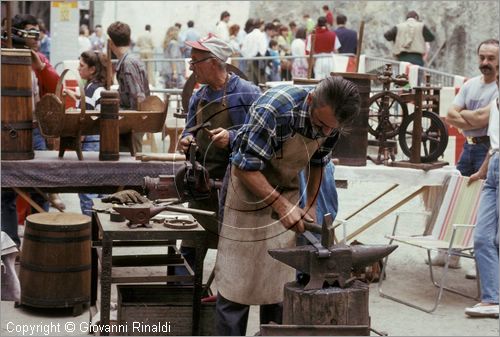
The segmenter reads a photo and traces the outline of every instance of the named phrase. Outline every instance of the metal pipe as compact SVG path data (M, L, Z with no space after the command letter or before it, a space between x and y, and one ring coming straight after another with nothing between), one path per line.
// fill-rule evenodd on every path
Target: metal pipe
M164 209L169 211L182 213L186 213L200 215L216 217L216 212L197 209L179 206L162 206Z

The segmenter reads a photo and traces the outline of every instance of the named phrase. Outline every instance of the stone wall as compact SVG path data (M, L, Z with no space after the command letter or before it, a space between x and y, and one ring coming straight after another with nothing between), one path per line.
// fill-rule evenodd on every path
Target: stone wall
M416 10L420 18L435 34L436 40L432 42L429 60L434 59L429 67L440 71L462 75L470 77L478 74L476 50L479 43L488 38L499 38L499 1L482 1L254 1L250 2L250 17L261 17L267 21L277 17L284 23L294 20L298 23L302 23L302 15L308 12L313 19L323 15L321 7L326 4L333 8L335 17L340 12L348 17L347 27L358 30L361 20L365 21L364 35L362 52L368 55L388 58L392 58L391 51L392 42L386 41L383 36L384 32L405 19L408 10Z

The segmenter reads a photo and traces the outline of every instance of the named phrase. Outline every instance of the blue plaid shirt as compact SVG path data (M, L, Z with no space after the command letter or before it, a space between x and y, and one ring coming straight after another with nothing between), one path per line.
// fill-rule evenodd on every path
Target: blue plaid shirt
M255 101L250 110L244 125L238 132L233 149L232 164L243 170L252 171L264 169L267 161L273 158L282 147L283 143L296 133L310 139L322 138L321 133L311 125L309 106L306 101L307 96L314 88L297 87L290 85L283 85L270 89ZM336 130L312 156L310 163L314 166L325 166L330 160L330 154L338 138L338 133Z

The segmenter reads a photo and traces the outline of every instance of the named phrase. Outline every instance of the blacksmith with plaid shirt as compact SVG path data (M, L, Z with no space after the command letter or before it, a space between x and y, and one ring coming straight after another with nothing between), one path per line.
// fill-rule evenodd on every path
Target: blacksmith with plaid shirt
M287 85L275 87L267 91L253 103L245 122L238 132L233 149L231 163L231 173L224 210L224 219L220 229L215 275L218 290L216 310L216 332L220 335L246 335L249 305L260 305L260 324L272 322L281 323L282 317L283 284L295 280L295 270L268 255L268 249L295 247L296 234L304 231L303 220L316 221L316 201L325 166L330 160L330 154L340 133L356 118L360 107L360 98L357 88L353 83L338 77L327 77L314 88L304 88ZM299 205L299 173L302 169L307 171L306 205L302 209Z

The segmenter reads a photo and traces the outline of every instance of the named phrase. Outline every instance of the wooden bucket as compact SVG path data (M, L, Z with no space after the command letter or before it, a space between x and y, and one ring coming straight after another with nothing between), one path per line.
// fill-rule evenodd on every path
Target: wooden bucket
M73 307L82 306L90 301L91 249L91 232L90 217L81 214L71 213L37 213L27 217L21 256L20 268L21 304L36 307L48 308Z
M13 49L7 49L1 48L1 55L1 128L1 160L24 160L33 159L34 155L32 137L33 119L32 115L33 107L31 55L29 50Z

